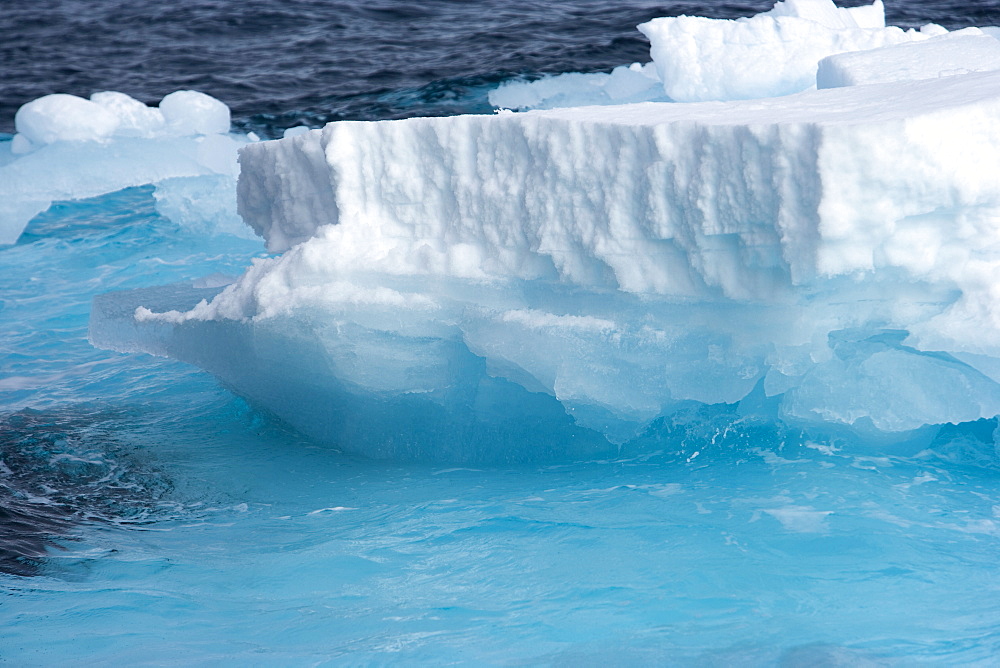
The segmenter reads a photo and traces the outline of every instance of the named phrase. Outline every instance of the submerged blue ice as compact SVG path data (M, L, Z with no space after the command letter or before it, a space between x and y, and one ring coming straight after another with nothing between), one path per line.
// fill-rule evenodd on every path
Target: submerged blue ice
M768 100L700 105L645 105L384 123L348 123L261 143L205 125L186 134L59 140L20 154L0 140L0 172L68 198L20 167L73 156L53 173L69 176L121 159L102 184L31 218L17 242L0 248L0 528L1 628L0 659L16 664L421 664L857 666L930 664L989 665L1000 651L1000 610L995 563L1000 534L997 326L998 78L988 71L944 78L848 87ZM898 67L898 51L834 61L845 81ZM132 167L155 147L177 169L168 175ZM245 143L239 197L245 225L236 217L235 149Z

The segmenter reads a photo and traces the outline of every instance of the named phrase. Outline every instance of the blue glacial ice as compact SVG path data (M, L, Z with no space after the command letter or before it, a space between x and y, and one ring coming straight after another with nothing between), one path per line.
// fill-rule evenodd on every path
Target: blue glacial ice
M246 144L240 152L239 214L278 257L259 260L227 288L173 286L105 295L95 300L89 336L96 346L172 357L203 367L239 393L315 439L370 456L457 461L504 461L598 455L641 444L663 420L697 405L736 404L740 412L811 429L845 430L887 440L912 438L938 425L975 421L1000 415L1000 72L961 68L962 61L977 62L987 36L977 30L950 36L932 29L910 33L884 27L880 4L845 11L818 0L782 3L763 17L783 25L808 22L846 50L868 49L866 57L837 63L866 82L882 71L881 82L855 86L845 73L835 88L815 89L817 63L834 51L810 52L811 89L778 97L686 103L657 102L383 122L340 122L275 141ZM662 81L664 70L653 27L673 35L686 22L646 23ZM899 71L896 50L905 47L922 65L919 71ZM764 54L780 63L789 47L782 42ZM691 29L701 45L716 27ZM716 74L729 82L735 76L720 65Z

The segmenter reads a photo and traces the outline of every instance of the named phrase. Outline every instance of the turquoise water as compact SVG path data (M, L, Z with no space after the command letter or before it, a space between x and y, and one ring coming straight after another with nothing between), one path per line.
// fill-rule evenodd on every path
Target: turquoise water
M614 460L479 470L366 461L316 446L234 396L201 371L172 361L96 350L86 342L89 299L102 292L239 272L261 250L260 243L223 236L197 238L156 215L149 189L139 188L75 204L60 204L34 221L17 245L0 250L3 432L4 498L51 523L38 532L45 557L20 561L22 572L0 575L0 657L10 665L102 664L349 665L392 664L665 665L837 665L990 664L1000 644L1000 582L995 565L1000 539L994 421L975 423L893 446L798 432L783 425L746 421L724 406L703 408L660 429L650 448Z
M14 666L95 665L528 665L831 666L996 665L1000 649L1000 462L996 419L919 432L899 443L874 442L843 433L805 433L785 424L742 418L732 406L697 407L654 426L637 448L606 460L474 469L369 461L312 443L193 367L166 359L96 350L87 340L92 297L106 292L240 274L253 258L265 256L262 242L182 228L156 214L151 188L135 188L94 199L56 205L33 220L16 245L0 247L0 664ZM661 14L749 15L771 2L681 3L469 3L444 0L422 4L252 0L236 8L220 0L185 0L170 5L50 0L12 4L1 13L0 130L13 130L13 110L34 97L56 91L83 94L110 88L153 102L175 89L193 87L217 96L233 108L235 126L271 137L295 123L486 111L485 91L508 77L603 69L646 56L647 46L632 26ZM951 27L1000 23L995 4L949 2L889 4L890 22L911 27L932 20Z

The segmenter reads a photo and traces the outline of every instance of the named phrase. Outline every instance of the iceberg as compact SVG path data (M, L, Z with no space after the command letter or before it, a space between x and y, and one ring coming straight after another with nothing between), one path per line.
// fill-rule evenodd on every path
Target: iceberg
M729 405L740 414L809 429L864 434L868 442L902 441L939 426L1000 416L1000 75L980 57L995 50L993 37L978 32L885 32L881 5L841 10L822 0L795 0L751 20L868 35L840 45L865 49L841 55L809 52L814 84L801 93L744 100L638 103L380 122L339 122L242 147L237 192L239 215L276 256L258 260L233 284L180 285L103 295L94 302L89 336L97 347L173 357L206 368L228 386L315 439L372 457L479 462L604 455L655 440L656 430L696 406ZM837 86L816 88L814 77L826 67L839 73ZM692 39L713 42L705 28L691 28ZM802 59L790 51L772 54L768 58Z
M66 94L51 94L21 106L14 119L17 132L9 142L0 142L0 244L14 244L30 220L56 201L84 199L139 185L155 184L158 211L183 226L204 231L245 234L245 229L235 212L235 185L238 172L237 149L251 139L230 134L230 113L226 104L197 91L178 91L165 96L158 107L150 107L121 92L98 92L88 99Z
M90 337L96 346L170 356L205 367L232 388L314 438L371 456L472 461L505 461L606 453L647 433L663 418L694 404L740 404L745 411L793 423L888 435L1000 415L1000 138L1000 72L978 72L942 78L815 90L778 98L684 104L654 103L379 122L339 122L277 141L248 144L240 151L239 213L279 256L258 261L230 287L199 290L182 286L105 295L94 303Z

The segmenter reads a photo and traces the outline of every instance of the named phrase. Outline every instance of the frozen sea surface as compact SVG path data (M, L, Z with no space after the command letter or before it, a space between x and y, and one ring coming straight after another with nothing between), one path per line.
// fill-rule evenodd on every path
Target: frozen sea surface
M97 350L86 341L92 297L106 292L175 283L222 285L266 253L262 241L193 233L158 214L152 188L141 187L54 207L35 218L15 245L0 247L0 659L9 665L307 665L438 664L793 666L991 665L1000 651L1000 491L995 418L887 444L840 432L804 433L780 422L746 418L729 405L694 407L654 426L642 449L596 460L475 468L376 462L320 447L258 410L194 367L165 359ZM763 3L714 5L570 2L554 8L438 2L414 9L389 4L177 3L165 8L111 2L81 13L79 2L18 3L0 15L3 121L10 130L15 107L43 93L118 89L152 102L178 87L198 87L232 104L238 126L272 133L304 121L475 111L486 107L485 90L507 75L603 69L647 56L634 24L668 13L749 15ZM909 3L889 10L890 23L916 26L931 19L952 28L998 22L993 4ZM100 45L82 37L107 31L111 25L123 38ZM415 39L425 39L426 62L407 56ZM496 48L469 49L476 34L489 34ZM357 28L365 39L329 38ZM333 58L355 49L355 60Z

